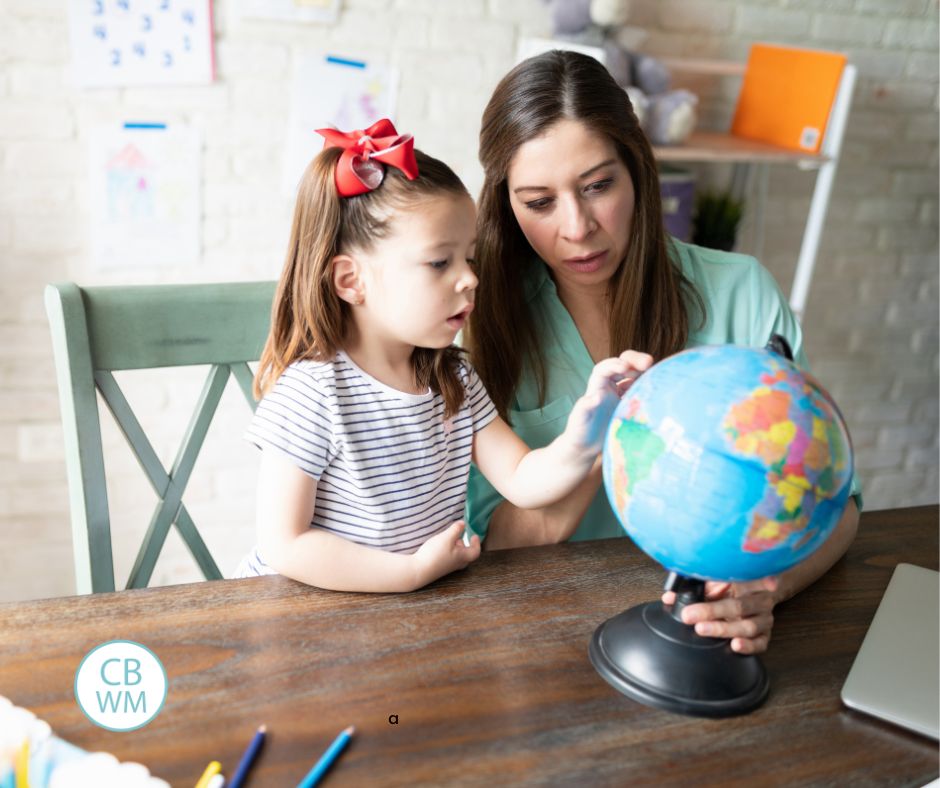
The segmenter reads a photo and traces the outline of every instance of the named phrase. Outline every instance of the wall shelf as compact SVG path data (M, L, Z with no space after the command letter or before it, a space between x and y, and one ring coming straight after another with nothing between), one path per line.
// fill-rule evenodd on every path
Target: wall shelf
M653 150L657 159L664 162L696 162L794 164L809 168L819 167L831 158L821 154L810 154L789 149L767 143L737 137L729 133L706 131L695 131L682 145L668 146L654 146Z

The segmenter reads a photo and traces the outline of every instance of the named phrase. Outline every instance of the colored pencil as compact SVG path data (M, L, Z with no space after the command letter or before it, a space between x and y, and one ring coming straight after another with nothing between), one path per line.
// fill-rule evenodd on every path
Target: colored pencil
M207 785L207 788L224 788L225 784L225 779L223 774L219 773L210 779Z
M267 728L266 725L261 725L257 730L244 753L240 761L236 770L228 784L228 788L240 788L248 774L264 742Z
M195 788L208 788L208 785L211 779L221 771L221 763L217 761L213 761L209 763L199 781L196 783Z
M15 762L15 785L19 788L29 788L29 775L30 741L28 735L24 740L16 755Z
M355 727L351 726L341 732L311 770L299 784L297 788L312 788L319 782L339 756L348 743L355 731Z

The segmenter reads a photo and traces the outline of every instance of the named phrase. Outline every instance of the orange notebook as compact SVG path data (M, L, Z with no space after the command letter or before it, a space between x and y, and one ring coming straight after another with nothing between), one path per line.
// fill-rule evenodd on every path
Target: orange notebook
M818 153L847 57L839 53L754 43L751 48L732 126L732 133L738 136L776 144L790 149Z

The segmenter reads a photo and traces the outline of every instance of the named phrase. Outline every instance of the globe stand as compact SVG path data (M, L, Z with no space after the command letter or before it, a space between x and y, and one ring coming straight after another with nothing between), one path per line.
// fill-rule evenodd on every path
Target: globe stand
M770 681L759 657L732 652L729 640L696 635L694 627L681 622L681 609L704 599L704 582L670 572L664 590L676 592L676 602L669 606L657 601L633 607L604 622L594 632L589 649L591 662L602 677L621 693L641 703L674 712L703 717L725 717L745 714L759 707L767 697Z

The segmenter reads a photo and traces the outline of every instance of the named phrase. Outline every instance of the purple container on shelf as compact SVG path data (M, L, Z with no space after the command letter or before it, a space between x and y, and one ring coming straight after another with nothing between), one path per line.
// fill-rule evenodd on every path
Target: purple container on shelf
M671 235L683 241L689 241L692 233L692 215L694 203L694 183L695 179L693 174L683 170L670 169L661 171L659 176L662 206L665 229Z

